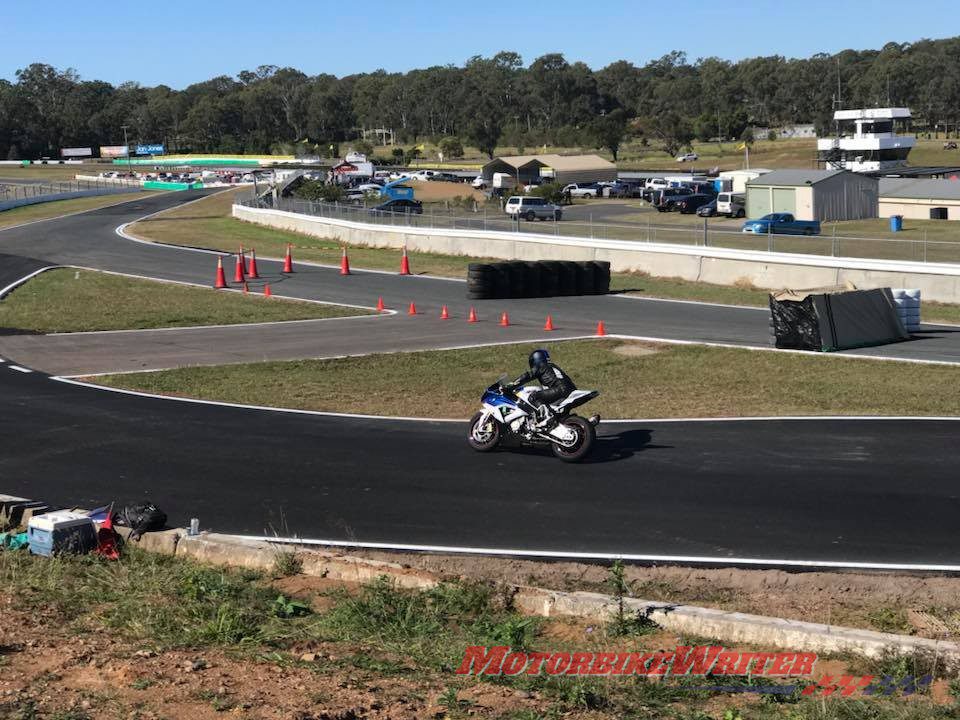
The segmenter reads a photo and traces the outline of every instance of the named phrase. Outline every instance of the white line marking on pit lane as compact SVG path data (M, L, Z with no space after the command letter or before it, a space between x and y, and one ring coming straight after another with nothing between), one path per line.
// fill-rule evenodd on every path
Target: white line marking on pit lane
M780 566L814 568L840 568L934 572L960 572L960 565L940 564L911 564L795 559L694 556L620 553L614 552L579 552L569 551L489 548L391 543L365 542L260 536L233 535L241 539L273 543L400 551L550 558L574 560L611 560L618 559L637 562L665 562L683 564L728 564L758 566Z
M9 370L14 370L23 373L32 373L33 371L27 368L17 365L8 365Z

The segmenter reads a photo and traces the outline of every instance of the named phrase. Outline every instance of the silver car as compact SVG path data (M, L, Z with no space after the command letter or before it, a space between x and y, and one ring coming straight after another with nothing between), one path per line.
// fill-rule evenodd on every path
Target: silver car
M532 221L536 219L545 220L549 219L560 220L562 216L561 208L540 197L510 196L504 207L505 212L516 220L523 218L528 221Z

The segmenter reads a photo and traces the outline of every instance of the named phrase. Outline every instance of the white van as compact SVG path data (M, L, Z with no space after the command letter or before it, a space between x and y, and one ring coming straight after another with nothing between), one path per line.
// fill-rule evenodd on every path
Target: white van
M717 204L716 211L718 215L724 215L728 217L732 217L741 218L745 217L745 196L743 195L730 192L722 192L717 195Z
M646 189L658 190L662 190L670 187L669 181L664 178L650 178L645 184Z

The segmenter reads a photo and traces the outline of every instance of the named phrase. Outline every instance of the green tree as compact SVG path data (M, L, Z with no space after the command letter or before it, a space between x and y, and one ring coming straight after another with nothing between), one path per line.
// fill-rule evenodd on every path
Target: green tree
M600 147L609 149L616 163L619 149L626 131L627 123L626 113L621 109L617 108L598 117L591 125L591 132L595 140Z
M455 158L461 158L464 154L464 149L462 143L458 137L449 136L442 139L439 144L439 149L444 155L444 157Z
M467 136L476 147L490 159L493 159L497 145L502 134L502 129L498 121L493 117L488 117L485 119L474 121L467 129Z

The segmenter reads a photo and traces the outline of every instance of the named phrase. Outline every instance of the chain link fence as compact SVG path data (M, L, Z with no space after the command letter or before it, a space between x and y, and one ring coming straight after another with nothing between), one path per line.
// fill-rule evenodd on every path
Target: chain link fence
M95 191L99 193L107 193L111 191L124 192L140 188L140 181L133 179L117 178L119 179L87 180L68 180L52 182L34 183L0 183L0 203L15 202L71 193Z
M316 202L293 198L280 198L275 201L269 196L238 199L236 203L250 207L273 208L312 216L396 227L400 226L441 229L449 231L474 230L547 235L570 239L612 240L645 243L660 243L754 251L865 259L883 259L914 262L960 264L960 241L922 240L841 236L837 235L795 236L771 233L759 234L712 228L709 217L699 223L666 225L649 222L603 223L577 220L543 221L514 220L500 211L479 205L472 209L440 204L423 205L423 214L380 211L362 204Z

